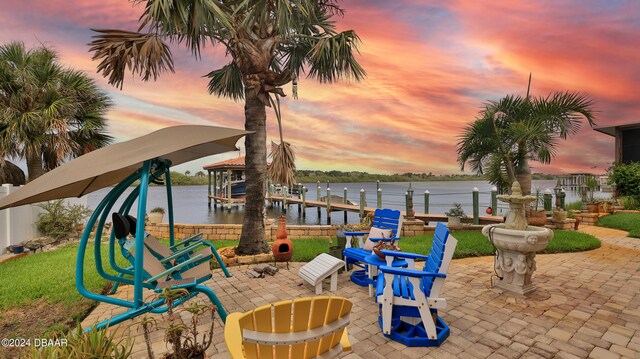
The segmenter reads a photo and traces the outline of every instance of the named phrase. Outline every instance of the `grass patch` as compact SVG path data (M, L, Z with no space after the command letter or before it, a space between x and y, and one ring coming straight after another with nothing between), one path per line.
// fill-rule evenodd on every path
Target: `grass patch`
M542 253L548 254L553 253L558 253L577 252L595 249L601 247L601 242L594 236L584 233L568 230L554 230L554 236L550 241L547 247Z
M554 237L549 243L546 249L540 253L553 253L576 252L590 250L600 247L600 241L596 238L588 234L572 231L566 231L556 230ZM451 234L458 240L458 244L454 253L454 259L462 258L494 255L494 249L488 239L479 231L455 231ZM428 254L433 240L433 234L404 238L398 243L403 251L424 254Z
M61 247L53 251L41 252L0 264L0 337L11 337L40 338L56 331L63 332L71 327L75 327L77 321L81 321L97 303L81 296L75 286L75 265L78 249L78 243L73 243ZM85 255L84 285L92 292L102 292L106 287L108 282L97 274L95 267L95 260L91 243ZM108 247L104 244L101 251L104 266L108 266ZM8 349L6 353L9 357L17 357L18 349ZM126 260L118 255L117 261L120 266L126 265Z
M45 299L48 303L53 304L61 302L65 305L72 306L84 299L75 288L75 265L78 249L78 243L73 243L59 248L53 251L36 253L19 259L0 264L0 310L23 305L38 299ZM95 261L92 244L90 244L85 255L85 263L84 280L86 287L91 291L100 293L107 283L95 270ZM103 244L102 251L103 264L108 265L108 247ZM117 261L121 265L126 265L126 260L120 256Z
M622 230L629 232L630 237L640 238L640 214L632 213L618 213L606 216L600 218L596 224L598 226L617 229Z

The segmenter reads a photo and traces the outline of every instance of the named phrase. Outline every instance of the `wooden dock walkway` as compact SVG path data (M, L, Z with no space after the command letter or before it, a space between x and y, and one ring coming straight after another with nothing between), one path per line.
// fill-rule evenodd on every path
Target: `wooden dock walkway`
M246 202L244 197L236 198L232 198L217 196L208 196L209 198L213 200L214 206L218 205L222 206L226 205L229 206L233 206L242 205Z
M287 197L286 200L287 205L298 205L303 212L307 208L317 208L319 213L321 208L327 209L327 203L325 202L310 200L306 200L305 203L306 208L302 209L303 201L301 198ZM447 222L447 216L444 214L431 214L417 213L413 216L417 219L427 222ZM336 212L340 211L349 212L360 212L360 207L361 206L341 203L331 203L331 212ZM479 216L479 220L480 224L491 224L504 222L504 218L501 216ZM272 196L267 198L267 200L276 203L284 203L284 198L281 196ZM376 208L374 207L364 207L364 211L365 213L375 212ZM406 211L401 211L402 216L406 216Z

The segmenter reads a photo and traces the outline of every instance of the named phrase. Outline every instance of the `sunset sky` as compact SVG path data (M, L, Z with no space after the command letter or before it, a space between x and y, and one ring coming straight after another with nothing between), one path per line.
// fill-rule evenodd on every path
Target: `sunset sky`
M455 147L463 127L473 120L483 103L510 94L525 94L529 72L533 73L532 91L533 95L545 95L554 90L582 91L596 100L599 127L640 121L640 2L608 0L594 1L497 1L346 0L341 2L346 11L345 17L337 19L339 29L354 29L362 40L359 60L369 76L362 82L325 85L309 79L300 81L298 101L288 97L283 100L283 123L285 140L291 142L297 152L299 169L360 170L376 173L418 172L459 173ZM163 127L182 124L206 124L242 128L244 124L243 104L209 95L207 91L207 79L202 76L228 62L221 48L207 48L201 61L196 61L183 46L172 46L176 72L163 74L157 82L142 82L128 75L122 91L112 87L98 74L87 45L91 40L91 28L114 28L135 31L142 6L132 7L127 0L70 1L66 0L4 1L0 13L0 44L19 39L31 48L42 43L59 51L63 63L89 73L109 94L116 104L108 115L110 132L119 141L139 136ZM558 154L549 167L532 163L535 172L566 173L579 171L602 172L613 162L614 139L584 126L579 134L560 144ZM237 156L237 153L211 157L182 166L178 170L199 171L203 164ZM272 110L268 109L268 140L278 141L277 125ZM289 84L284 91L290 95Z

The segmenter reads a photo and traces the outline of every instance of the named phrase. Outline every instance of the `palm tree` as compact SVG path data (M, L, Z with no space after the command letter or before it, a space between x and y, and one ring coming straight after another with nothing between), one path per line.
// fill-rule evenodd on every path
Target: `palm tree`
M253 254L269 251L265 240L264 203L266 172L266 106L276 105L279 96L285 96L281 86L293 81L293 94L296 98L297 79L301 72L324 83L330 83L341 78L360 80L366 74L354 58L359 39L354 31L337 32L332 17L344 13L335 0L242 0L220 1L186 0L182 1L160 0L138 1L145 6L138 32L115 30L94 30L100 33L91 44L95 59L103 59L97 68L115 87L122 87L126 67L142 76L143 80L155 79L162 71L173 71L172 54L162 38L183 44L199 59L201 47L208 43L224 47L231 60L228 64L205 75L209 80L209 93L239 101L244 99L245 129L255 133L245 136L246 158L246 194L245 213L240 241L236 251L240 254Z
M11 42L0 47L0 162L9 157L26 160L29 180L33 180L45 172L59 166L64 160L75 157L104 146L111 142L112 138L106 134L106 120L104 116L111 104L106 94L97 87L93 80L80 71L64 68L59 64L56 52L44 47L27 50L22 42Z
M583 117L591 126L595 125L595 113L593 109L593 101L583 94L568 92L554 92L545 97L530 97L528 91L525 97L509 95L497 101L488 102L478 115L476 121L466 126L457 145L458 161L463 171L467 162L473 171L479 174L485 174L490 182L498 187L501 192L509 191L511 183L517 180L520 184L524 194L531 194L531 172L528 162L532 160L547 164L555 157L558 141L576 133L580 129Z

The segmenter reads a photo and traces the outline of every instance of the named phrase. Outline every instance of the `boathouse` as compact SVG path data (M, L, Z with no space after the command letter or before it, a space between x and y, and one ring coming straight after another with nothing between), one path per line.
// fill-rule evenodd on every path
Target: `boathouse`
M203 169L207 171L209 180L208 189L208 204L210 208L212 203L216 206L219 204L224 207L225 203L229 209L232 206L243 204L245 200L246 191L245 182L245 156L205 165Z

